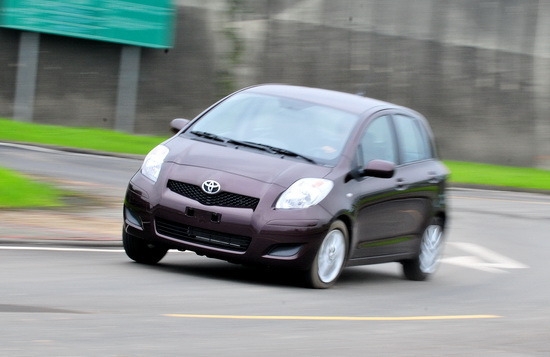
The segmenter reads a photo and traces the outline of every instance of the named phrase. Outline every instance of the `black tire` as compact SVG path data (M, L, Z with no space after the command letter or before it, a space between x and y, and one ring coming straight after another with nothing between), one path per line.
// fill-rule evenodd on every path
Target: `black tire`
M422 235L418 253L416 257L402 262L403 272L407 279L415 281L424 281L434 274L438 267L442 254L444 242L444 230L441 218L434 217L426 227Z
M155 246L149 244L143 240L133 236L124 231L123 230L122 236L123 246L126 253L128 257L135 261L139 263L151 265L157 264L166 254L168 249Z
M334 285L341 273L346 263L348 255L349 237L346 225L341 221L335 221L330 227L320 246L310 269L306 274L306 282L308 286L318 289L324 289L329 288Z

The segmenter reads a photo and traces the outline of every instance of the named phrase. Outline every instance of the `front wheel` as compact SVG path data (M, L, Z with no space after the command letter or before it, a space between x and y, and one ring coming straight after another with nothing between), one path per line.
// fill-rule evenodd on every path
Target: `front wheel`
M307 274L307 281L310 286L314 288L322 289L331 287L335 283L344 267L347 257L349 239L346 225L340 221L335 221L330 227L328 232L324 238L313 262L311 268Z
M438 268L443 249L443 226L440 218L433 218L430 224L425 229L422 236L418 255L416 258L408 260L402 262L404 275L407 279L417 281L423 281L433 274Z
M123 246L126 253L128 257L135 261L139 263L152 265L157 263L167 254L167 249L155 246L149 244L145 241L129 234L123 230L122 236Z

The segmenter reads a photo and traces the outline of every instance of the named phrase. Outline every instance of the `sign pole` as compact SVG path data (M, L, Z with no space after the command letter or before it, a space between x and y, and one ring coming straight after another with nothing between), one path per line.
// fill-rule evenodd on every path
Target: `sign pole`
M141 48L136 46L122 46L121 52L119 74L115 121L115 130L134 133L136 107L137 103L138 86L140 67Z
M35 32L22 31L20 37L16 79L15 95L14 102L14 111L13 118L18 121L32 122L33 118L33 114L38 64L39 52L40 35Z

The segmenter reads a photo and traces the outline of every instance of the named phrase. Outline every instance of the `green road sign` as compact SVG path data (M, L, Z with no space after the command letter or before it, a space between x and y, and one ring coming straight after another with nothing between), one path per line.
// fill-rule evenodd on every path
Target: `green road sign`
M83 38L156 48L167 48L172 47L175 9L172 0L0 0L0 26L9 28Z

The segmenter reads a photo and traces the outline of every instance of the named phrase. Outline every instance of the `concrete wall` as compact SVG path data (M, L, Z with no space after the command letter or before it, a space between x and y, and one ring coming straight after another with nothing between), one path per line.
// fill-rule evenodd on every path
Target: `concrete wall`
M137 133L164 133L168 121L175 117L192 117L217 99L235 89L260 82L281 82L357 92L411 107L424 113L432 122L443 158L550 168L550 33L550 2L538 0L349 0L342 2L327 0L179 0L175 47L169 51L141 49L138 96L134 129ZM53 36L41 35L36 93L33 121L84 126L116 127L117 92L121 46L112 44ZM12 117L19 32L0 28L0 116Z

